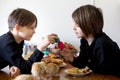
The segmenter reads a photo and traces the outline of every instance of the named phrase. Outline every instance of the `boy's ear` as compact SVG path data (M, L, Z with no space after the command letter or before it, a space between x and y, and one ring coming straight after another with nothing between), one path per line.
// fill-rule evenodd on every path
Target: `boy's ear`
M18 31L20 28L21 27L17 24L15 25L15 29Z

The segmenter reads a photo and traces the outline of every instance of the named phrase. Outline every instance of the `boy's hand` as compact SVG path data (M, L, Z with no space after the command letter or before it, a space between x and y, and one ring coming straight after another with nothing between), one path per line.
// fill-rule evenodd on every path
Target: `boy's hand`
M14 78L20 74L20 69L15 66L12 66L10 69L10 74L12 78Z
M74 58L74 57L71 52L71 51L67 49L64 49L60 51L60 55L68 62L73 62Z
M55 43L55 38L57 38L59 37L55 34L52 34L48 35L43 39L41 44L37 47L40 51L42 51L46 48L51 44Z

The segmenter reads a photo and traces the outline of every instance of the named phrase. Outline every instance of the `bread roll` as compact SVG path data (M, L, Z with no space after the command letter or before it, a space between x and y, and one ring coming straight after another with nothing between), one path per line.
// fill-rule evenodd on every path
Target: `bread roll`
M14 79L17 80L35 80L35 78L31 75L27 74L23 74L18 76Z
M58 73L60 69L59 66L54 63L48 63L46 66L46 72L47 72L49 76L53 76Z
M40 79L44 76L45 72L45 67L44 63L40 62L37 62L32 65L32 68L31 72L33 76L37 77L37 79Z
M63 65L63 60L59 59L52 59L52 62L58 65L59 67Z

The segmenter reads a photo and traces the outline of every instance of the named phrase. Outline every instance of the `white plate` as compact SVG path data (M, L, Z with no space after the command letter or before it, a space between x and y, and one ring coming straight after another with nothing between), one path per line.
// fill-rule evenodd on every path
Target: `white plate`
M92 70L87 71L89 72L83 73L76 74L74 73L69 73L67 69L63 71L65 72L65 73L69 75L76 76L84 76L89 74L92 73Z

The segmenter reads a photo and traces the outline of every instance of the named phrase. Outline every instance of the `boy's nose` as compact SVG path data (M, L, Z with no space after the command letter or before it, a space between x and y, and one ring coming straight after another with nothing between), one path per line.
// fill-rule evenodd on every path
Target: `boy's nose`
M35 30L33 30L33 34L35 34Z

